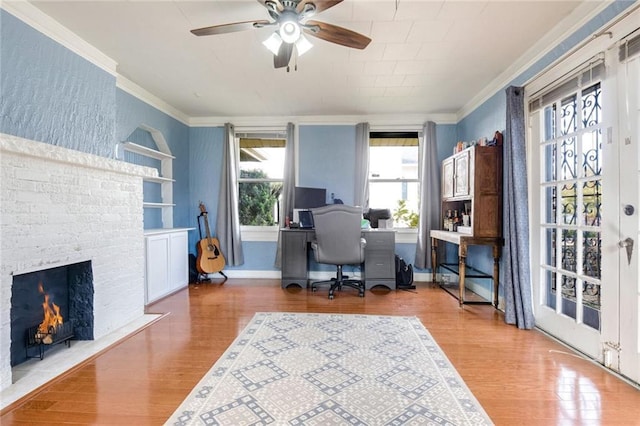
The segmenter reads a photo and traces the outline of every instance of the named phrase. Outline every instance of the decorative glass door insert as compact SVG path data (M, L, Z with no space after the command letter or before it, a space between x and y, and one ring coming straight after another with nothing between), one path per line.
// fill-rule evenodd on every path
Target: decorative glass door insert
M543 286L546 290L544 304L555 311L591 328L599 331L601 323L601 269L602 247L601 233L602 179L602 125L601 84L592 82L582 89L578 83L578 89L544 107L544 139L541 144L541 155L544 165L541 200L544 211L542 226L547 237L542 242Z

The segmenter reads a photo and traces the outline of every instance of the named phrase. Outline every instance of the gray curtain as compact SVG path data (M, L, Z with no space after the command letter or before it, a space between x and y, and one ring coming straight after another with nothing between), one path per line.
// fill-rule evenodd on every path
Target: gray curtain
M503 280L505 304L505 322L516 325L522 329L530 329L534 327L535 321L533 313L532 296L530 277L529 232L528 221L528 192L526 166L525 121L524 108L524 88L512 86L506 89L506 127L504 149L504 223L505 243L503 256L504 272Z
M370 127L369 123L360 123L356 125L356 156L355 173L354 206L361 206L363 211L368 210L369 206L369 141Z
M433 229L440 229L440 210L441 206L440 171L437 154L436 124L430 121L424 124L422 137L420 141L420 147L419 151L421 167L419 176L420 180L420 205L419 209L420 215L419 220L415 259L415 266L421 269L431 268L431 246L430 231Z
M295 126L293 123L287 123L287 136L285 148L285 155L283 181L283 189L281 195L280 215L279 222L279 228L285 227L285 217L288 216L293 220L293 214L296 170L295 165L296 154L295 147L295 137L296 139ZM280 232L278 232L278 237L275 264L276 267L281 268L281 239Z
M223 143L223 156L220 192L217 213L216 229L222 252L226 259L227 264L231 266L243 265L244 261L241 238L239 219L238 202L237 169L238 168L234 126L229 123L225 124Z

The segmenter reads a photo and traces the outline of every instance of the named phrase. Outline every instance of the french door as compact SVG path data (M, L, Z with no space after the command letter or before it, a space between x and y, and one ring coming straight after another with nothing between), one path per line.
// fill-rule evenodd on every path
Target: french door
M610 341L604 341L604 363L640 384L640 291L638 246L640 242L640 150L638 146L640 139L639 123L640 119L640 29L631 40L635 40L635 52L629 51L630 39L622 43L616 49L611 51L611 60L614 64L612 81L617 89L616 105L618 120L615 138L619 141L617 145L617 172L619 184L618 223L611 226L612 231L611 254L618 250L619 293L618 330L612 329L606 323L602 335L613 336L618 332L619 344L615 351L609 350Z
M593 57L584 64L530 98L529 109L531 174L532 274L536 325L595 360L640 383L640 294L638 248L640 233L640 167L638 144L640 135L638 130L640 87L640 38L629 37L612 45L604 52ZM629 39L635 40L635 53L628 52Z
M534 238L539 248L534 261L535 314L537 326L575 347L592 358L599 358L602 351L600 333L603 311L602 296L614 282L603 279L602 259L604 223L603 186L607 177L603 150L607 148L603 140L606 135L603 106L603 88L604 62L589 65L563 84L533 102L530 107L532 152L538 171L533 205L539 208L531 214L537 226Z

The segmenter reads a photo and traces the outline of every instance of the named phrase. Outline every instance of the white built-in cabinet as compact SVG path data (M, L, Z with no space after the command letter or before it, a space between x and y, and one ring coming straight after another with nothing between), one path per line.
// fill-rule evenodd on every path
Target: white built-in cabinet
M187 287L189 282L188 269L188 228L158 229L145 231L146 264L145 273L146 290L145 295L145 303L149 304L182 288Z
M148 304L158 300L182 288L187 287L189 283L188 246L188 231L194 228L173 228L173 187L174 183L173 174L173 162L174 158L162 133L158 130L143 124L138 128L149 133L156 145L155 149L128 141L123 142L119 147L123 152L117 152L118 157L134 164L143 165L157 169L158 175L153 177L143 176L144 181L160 186L160 200L156 199L158 192L151 185L152 191L151 202L145 197L143 204L144 209L161 209L162 228L144 230L145 246L145 303ZM145 192L149 189L147 185Z

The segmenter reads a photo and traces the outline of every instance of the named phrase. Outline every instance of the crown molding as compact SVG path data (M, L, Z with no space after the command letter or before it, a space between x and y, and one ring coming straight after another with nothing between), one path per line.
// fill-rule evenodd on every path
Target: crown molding
M580 29L614 2L616 0L608 0L604 1L585 1L528 50L516 61L497 77L484 89L475 96L456 113L456 120L459 122L493 96L508 85L516 78L521 75L557 46L559 41L565 40L571 35Z
M0 7L9 13L48 37L95 65L112 75L116 75L117 62L112 59L85 41L77 35L53 19L31 4L24 0L13 0L7 1L0 1Z
M116 82L116 87L117 87L133 96L184 124L190 127L190 119L187 115L163 100L125 77L121 75L117 75Z
M192 127L217 127L222 126L226 123L232 123L237 127L262 127L285 126L289 122L300 125L354 125L363 122L368 122L372 127L390 129L421 130L424 123L431 120L439 124L456 124L456 114L395 114L393 115L365 115L325 116L285 116L223 117L191 117L188 124Z

